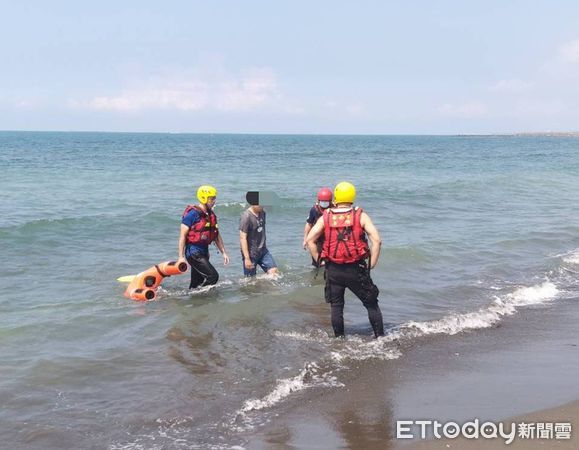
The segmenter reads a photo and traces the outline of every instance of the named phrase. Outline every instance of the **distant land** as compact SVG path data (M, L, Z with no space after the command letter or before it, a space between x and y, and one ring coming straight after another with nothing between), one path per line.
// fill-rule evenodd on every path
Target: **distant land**
M527 132L505 133L476 134L458 134L457 136L465 137L470 136L486 136L517 137L522 137L526 136L535 137L579 137L579 131L567 131L563 132L549 131L544 132Z
M579 131L556 132L553 132L549 131L547 132L528 132L514 133L511 135L518 136L547 136L568 137L579 137Z

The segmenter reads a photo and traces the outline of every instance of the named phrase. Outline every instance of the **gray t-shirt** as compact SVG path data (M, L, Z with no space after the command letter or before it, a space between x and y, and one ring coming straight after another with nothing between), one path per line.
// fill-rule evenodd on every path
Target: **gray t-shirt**
M240 221L239 230L247 233L247 241L250 258L255 259L259 259L266 251L266 233L265 229L266 221L266 216L265 211L261 211L257 216L251 211L248 209L243 212Z

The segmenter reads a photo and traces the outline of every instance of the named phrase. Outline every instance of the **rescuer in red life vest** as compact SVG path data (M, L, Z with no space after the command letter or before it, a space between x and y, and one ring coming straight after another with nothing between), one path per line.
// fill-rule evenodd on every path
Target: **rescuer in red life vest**
M213 241L222 254L225 266L230 262L219 232L216 215L213 211L216 199L217 191L213 186L203 185L197 190L197 196L200 203L196 205L188 205L183 214L179 242L179 259L186 258L191 267L191 278L189 289L216 284L219 278L219 274L209 260L209 246Z
M325 210L332 206L332 199L333 195L331 190L325 186L319 190L317 194L317 201L310 210L309 215L306 220L306 223L304 229L303 248L307 250L307 244L306 240L310 231L317 221L323 214ZM316 242L319 254L322 251L323 235ZM312 258L312 265L317 268L320 264L318 260Z
M306 241L313 258L318 260L318 250L316 242L323 234L324 238L321 257L325 261L326 271L325 300L330 303L332 326L336 337L344 337L344 321L343 317L345 288L350 289L362 302L368 312L368 316L376 338L384 335L383 319L378 303L379 291L370 277L370 269L375 267L379 258L381 242L380 236L368 215L359 208L353 206L356 195L355 187L351 183L341 182L334 189L334 207L327 209L308 234ZM372 245L371 251L366 237L368 237Z

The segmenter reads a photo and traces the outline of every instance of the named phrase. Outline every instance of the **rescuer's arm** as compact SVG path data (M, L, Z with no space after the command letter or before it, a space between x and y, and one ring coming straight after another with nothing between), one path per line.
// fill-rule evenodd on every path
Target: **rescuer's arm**
M304 249L307 249L307 238L308 234L312 228L314 226L308 222L306 222L304 229L303 244L302 244Z
M217 247L222 254L224 261L224 265L228 265L230 261L229 257L226 252L225 249L223 241L220 232L217 236L217 237L215 242Z
M320 217L316 223L311 229L308 234L306 240L307 245L311 254L312 258L316 261L318 260L319 256L318 250L316 242L323 232L324 230L324 222L323 217Z
M178 246L178 250L179 260L186 258L185 257L185 247L186 237L189 230L188 226L184 224L181 224L180 231L179 241Z
M370 268L374 268L378 261L380 255L380 251L382 242L378 231L367 214L363 212L360 218L360 224L366 233L371 243L371 255Z

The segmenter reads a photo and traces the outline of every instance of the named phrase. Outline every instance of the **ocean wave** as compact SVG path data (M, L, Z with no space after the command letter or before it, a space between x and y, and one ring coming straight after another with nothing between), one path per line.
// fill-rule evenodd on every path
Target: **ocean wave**
M517 311L516 307L541 304L551 301L558 295L559 291L555 284L549 281L545 281L541 284L529 287L522 287L506 295L502 298L496 296L491 304L476 311L464 313L452 313L438 320L419 322L410 321L399 326L397 330L387 336L387 340L404 339L411 339L433 334L441 334L454 335L466 331L488 328L494 326L505 316L510 316Z
M282 338L288 338L299 341L320 343L331 349L330 354L330 359L338 364L348 360L360 361L368 359L374 359L387 360L396 359L402 355L397 348L392 347L390 340L384 338L368 340L358 336L349 336L345 339L341 341L329 336L328 334L320 330L313 330L309 332L281 331L276 331L275 336Z
M358 336L353 336L340 341L319 330L307 332L281 331L274 332L277 337L321 344L329 349L329 361L327 357L318 362L310 362L297 376L278 381L275 388L265 397L246 401L237 414L241 415L271 407L288 397L293 393L314 386L325 386L336 387L341 385L334 373L339 370L348 368L348 361L360 361L372 359L385 360L397 359L402 356L398 343L435 334L455 335L467 331L488 328L498 323L503 317L512 315L517 311L517 307L542 304L549 302L559 294L559 290L553 282L547 281L540 284L528 287L521 287L501 297L495 297L491 304L476 311L464 313L452 313L438 320L420 322L410 321L402 324L382 338L369 341ZM312 381L306 381L309 374ZM328 367L322 372L321 366Z
M112 213L54 217L50 218L34 219L11 225L0 227L0 233L7 234L20 232L29 233L38 233L47 230L71 227L82 227L82 229L86 229L92 225L96 228L104 229L112 224L124 227L134 223L142 223L144 220L150 226L163 223L178 223L178 217L174 218L167 214L155 212L145 212L147 213L137 215Z
M561 257L563 261L564 262L568 264L575 265L579 265L579 249L576 249L571 251L564 254L556 255L557 257Z
M14 231L36 231L48 227L53 227L63 225L71 225L82 224L86 222L98 220L108 216L104 215L90 215L88 216L60 217L39 219L34 219L2 227L0 227L0 231L6 233Z
M217 203L214 210L218 211L222 209L244 209L248 206L246 202L239 202L234 201L230 202Z
M256 411L271 407L283 400L292 394L312 387L341 387L343 386L331 372L322 370L316 362L311 362L306 364L299 374L293 377L278 380L274 389L264 397L256 399L250 399L245 402L240 410L237 411L236 417L242 417L252 411Z
M201 449L212 450L242 450L245 448L237 445L215 444L208 442L192 442L191 436L191 432L195 425L195 419L190 416L163 419L158 417L154 422L153 429L150 433L138 435L134 437L132 442L115 442L109 445L108 450L161 450L169 448L193 450Z
M328 334L320 330L314 330L308 333L292 331L279 331L279 330L274 333L276 337L284 338L288 338L301 341L314 342L324 342L329 343L335 341L335 339L329 337Z
M528 287L523 287L518 289L514 292L507 295L507 301L516 306L520 306L544 303L555 298L559 292L557 286L553 283L549 281L546 281L539 285Z
M236 202L232 201L232 202L217 203L214 208L216 215L220 218L224 217L225 218L240 217L242 212L249 206L244 202Z
M294 339L302 341L318 343L331 350L319 361L309 362L296 376L277 380L274 388L266 395L260 398L246 400L241 408L234 415L232 422L233 428L240 430L252 428L254 423L248 415L250 413L270 408L280 403L293 394L310 388L327 387L341 387L345 385L339 381L336 372L348 368L347 361L360 361L370 359L390 360L398 358L403 354L391 342L385 339L377 339L370 341L357 336L349 337L343 340L338 340L319 330L313 330L309 332L279 331L274 332L277 337ZM243 426L239 426L240 420Z
M242 286L249 286L256 285L260 284L264 282L274 282L282 280L284 277L283 273L278 272L273 274L263 273L257 274L251 277L245 277L240 279L239 282Z
M335 360L342 360L346 358L359 360L372 358L379 359L393 359L399 356L398 351L387 347L383 343L407 339L412 339L432 334L442 334L453 335L466 331L492 327L505 316L509 316L517 312L517 307L544 304L554 299L560 292L556 285L549 280L537 285L528 287L521 287L501 297L495 296L494 300L487 306L478 310L464 313L451 313L438 320L420 322L410 321L398 326L383 338L370 342L364 340L356 336L348 338L345 342L344 350L332 353ZM298 340L330 344L336 341L321 331L315 331L310 333L288 332L277 331L276 336Z
M158 294L156 298L150 301L154 302L165 298L178 297L190 296L197 295L201 295L220 287L233 285L235 283L231 280L223 280L225 281L220 281L216 284L193 289L179 289L177 290L164 288L160 285L157 292Z
M359 337L351 337L344 342L342 349L331 352L331 359L335 362L339 364L343 363L349 360L360 361L371 359L390 360L399 358L402 354L398 348L393 348L391 344L391 340L387 340L383 338L375 339L369 342Z

